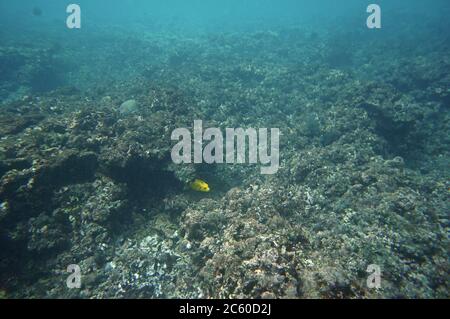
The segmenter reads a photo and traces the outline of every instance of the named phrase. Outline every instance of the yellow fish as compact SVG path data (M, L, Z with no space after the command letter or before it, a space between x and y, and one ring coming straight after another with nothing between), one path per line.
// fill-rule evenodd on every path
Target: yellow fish
M189 185L191 189L200 192L209 192L210 190L209 185L205 182L199 179L195 179L194 181L189 184L191 185Z

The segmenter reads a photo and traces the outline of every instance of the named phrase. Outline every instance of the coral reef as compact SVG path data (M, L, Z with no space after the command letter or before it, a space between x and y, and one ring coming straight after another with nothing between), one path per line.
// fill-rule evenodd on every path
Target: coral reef
M0 298L361 298L449 298L448 226L449 102L450 64L447 46L406 56L397 52L396 38L388 39L378 59L370 65L365 54L377 46L377 40L363 44L353 37L351 47L333 45L350 34L335 36L293 28L241 34L206 35L188 40L169 35L147 34L143 37L113 34L123 41L108 41L91 34L92 52L77 52L74 47L86 40L81 37L65 49L46 43L49 48L17 48L12 41L0 46L0 95L3 100L0 127ZM281 127L281 168L275 176L261 176L257 165L174 165L170 158L172 129L183 127L191 128L194 119L202 119L205 127ZM382 288L374 290L366 288L367 265L380 264L382 271ZM82 289L68 289L65 284L69 264L79 264L82 272ZM210 193L193 192L186 185L196 177L208 182ZM67 67L75 60L83 65L60 81L62 60ZM52 81L41 84L42 73Z

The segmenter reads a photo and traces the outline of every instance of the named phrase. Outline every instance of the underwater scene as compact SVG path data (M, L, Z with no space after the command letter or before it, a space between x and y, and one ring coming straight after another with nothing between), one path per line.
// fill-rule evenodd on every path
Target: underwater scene
M0 0L0 299L46 298L115 299L325 299L450 298L449 232L450 194L450 0L383 0L72 0Z

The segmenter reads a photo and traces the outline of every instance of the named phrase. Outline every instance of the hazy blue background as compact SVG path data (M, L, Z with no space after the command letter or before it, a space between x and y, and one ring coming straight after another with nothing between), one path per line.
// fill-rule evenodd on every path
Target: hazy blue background
M46 63L37 55L34 62L47 69L37 72L43 75L35 83L44 81L52 83L47 89L69 84L79 88L86 87L115 78L121 81L135 76L152 63L160 67L170 60L169 55L178 55L187 61L189 56L201 55L204 50L197 50L199 45L196 41L208 40L209 36L219 34L243 36L260 32L274 32L283 39L292 42L292 49L297 45L317 45L317 56L330 56L329 51L335 51L334 56L352 56L353 69L357 71L360 65L369 64L376 69L387 57L382 54L391 51L390 59L409 58L438 51L450 45L450 0L419 1L389 0L378 1L358 0L337 1L333 0L203 0L82 0L78 1L44 0L0 0L0 46L19 48L30 62L35 54L30 50L37 49L46 52ZM367 6L372 3L378 3L382 9L382 30L368 30L366 23L368 15ZM81 6L82 29L72 30L66 28L67 6L74 2ZM26 93L21 81L0 88L0 97L8 95L11 100ZM302 35L306 40L309 34L322 40L318 42L290 38L290 34ZM362 70L359 75L377 77L375 70L369 72ZM296 63L306 56L293 56L290 62ZM149 52L154 44L163 53ZM270 52L276 52L278 45L274 45ZM320 64L320 59L310 57ZM380 72L380 80L386 76ZM128 43L129 39L134 39L133 44Z
M45 28L45 23L58 25L62 28L67 15L64 10L69 3L78 3L82 9L83 32L95 27L118 26L132 28L136 26L153 28L165 26L175 30L192 31L218 30L223 31L246 27L254 27L263 24L266 28L283 25L313 26L317 28L328 27L339 24L355 28L365 28L366 8L371 3L381 4L383 11L383 28L390 29L401 23L414 22L418 27L426 25L431 21L437 25L447 25L450 1L444 0L420 1L391 0L387 1L349 0L342 1L328 0L228 0L224 1L214 0L91 0L71 1L49 0L24 0L18 1L0 0L0 23L3 28L30 26L37 28ZM38 7L42 9L43 15L39 17L31 15L33 7Z

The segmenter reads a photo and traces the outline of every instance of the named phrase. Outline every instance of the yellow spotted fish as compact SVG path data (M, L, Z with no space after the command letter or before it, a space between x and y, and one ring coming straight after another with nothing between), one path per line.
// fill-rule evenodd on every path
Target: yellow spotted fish
M209 192L210 190L209 185L204 181L199 179L195 179L194 181L189 184L190 188L195 191L202 192Z

